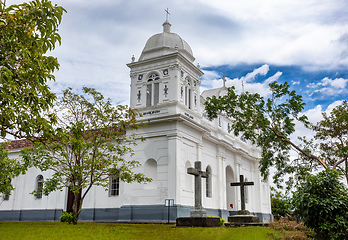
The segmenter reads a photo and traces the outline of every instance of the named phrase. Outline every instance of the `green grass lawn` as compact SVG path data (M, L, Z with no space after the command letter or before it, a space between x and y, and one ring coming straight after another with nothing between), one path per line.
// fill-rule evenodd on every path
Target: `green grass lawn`
M267 237L272 235L277 236L279 232L266 227L251 227L229 228L187 228L177 227L172 224L134 224L112 223L80 223L74 226L59 222L0 222L0 239L12 240L18 239L22 240L27 239L71 239L75 240L82 239L133 239L149 239L153 240L160 239L198 239L202 240L207 239L213 240L222 239L254 240L271 239Z

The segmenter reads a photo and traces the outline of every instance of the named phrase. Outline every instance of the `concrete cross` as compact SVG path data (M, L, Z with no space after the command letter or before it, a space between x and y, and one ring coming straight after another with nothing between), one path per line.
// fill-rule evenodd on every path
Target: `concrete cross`
M208 176L207 172L201 171L201 162L199 161L195 161L195 168L190 167L190 168L187 169L187 173L195 176L195 210L201 210L202 208L202 195L201 178L207 178Z
M232 183L229 185L234 186L240 186L241 188L240 187L241 195L241 210L244 211L245 211L245 186L252 185L254 185L254 182L244 182L244 176L242 175L240 175L240 182Z

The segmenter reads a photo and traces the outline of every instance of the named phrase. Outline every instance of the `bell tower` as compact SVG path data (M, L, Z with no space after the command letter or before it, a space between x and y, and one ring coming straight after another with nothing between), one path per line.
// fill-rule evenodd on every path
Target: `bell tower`
M199 67L194 65L194 60L193 53L188 43L181 38L178 34L171 32L171 25L167 19L163 24L163 32L154 35L148 39L138 61L132 56L132 62L126 65L130 68L131 85L130 106L139 110L143 115L147 115L177 114L184 111L194 115L199 116L200 110L200 78L203 74Z

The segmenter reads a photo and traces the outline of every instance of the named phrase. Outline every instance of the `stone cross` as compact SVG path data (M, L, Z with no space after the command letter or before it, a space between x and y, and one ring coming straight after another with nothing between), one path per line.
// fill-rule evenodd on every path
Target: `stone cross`
M202 210L202 193L201 178L207 178L208 176L207 172L201 171L201 162L199 161L195 161L195 168L190 167L190 168L187 169L187 173L195 176L195 210Z
M245 212L245 186L252 185L254 185L254 182L244 182L244 176L242 175L240 175L240 182L232 183L229 185L234 186L240 186L241 196L241 208L242 212Z

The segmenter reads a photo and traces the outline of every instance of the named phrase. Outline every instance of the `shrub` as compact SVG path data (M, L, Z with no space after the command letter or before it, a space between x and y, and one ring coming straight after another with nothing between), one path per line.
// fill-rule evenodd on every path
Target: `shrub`
M289 217L291 213L290 208L290 200L286 197L279 191L278 191L273 187L271 187L271 205L272 213L276 219L279 219L281 217Z
M224 218L220 218L220 225L221 227L225 226L225 219Z
M315 231L317 239L347 239L348 215L347 216L348 208L348 194L346 188L342 182L340 182L341 176L339 172L329 168L315 175L307 174L304 182L298 187L297 191L293 193L292 203L297 213L303 220L305 225Z
M60 221L63 222L68 222L69 224L73 222L73 217L71 212L63 212L61 218L60 216Z

